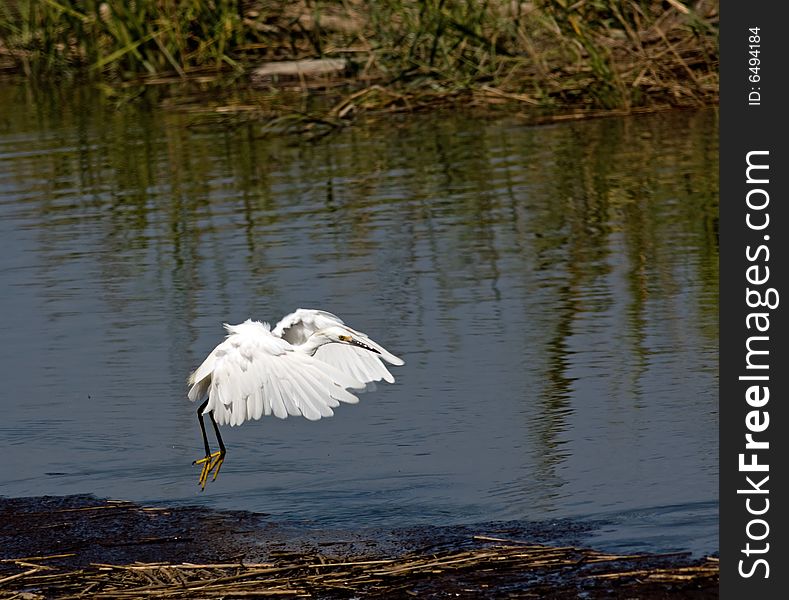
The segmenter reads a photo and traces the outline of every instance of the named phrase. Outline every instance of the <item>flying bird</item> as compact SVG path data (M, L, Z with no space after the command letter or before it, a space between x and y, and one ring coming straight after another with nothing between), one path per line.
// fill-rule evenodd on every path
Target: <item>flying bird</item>
M192 463L202 466L198 484L204 489L210 473L216 479L226 456L226 451L218 425L240 425L246 421L272 415L281 418L302 415L311 421L331 416L340 402L352 404L359 402L355 392L374 389L375 381L395 382L385 363L401 366L405 362L362 333L349 327L337 316L323 310L299 309L284 317L272 330L268 323L249 320L237 325L224 324L227 336L188 378L188 397L192 402L201 400L197 413L205 448L205 456ZM203 418L207 414L214 428L219 448L216 452L211 453Z

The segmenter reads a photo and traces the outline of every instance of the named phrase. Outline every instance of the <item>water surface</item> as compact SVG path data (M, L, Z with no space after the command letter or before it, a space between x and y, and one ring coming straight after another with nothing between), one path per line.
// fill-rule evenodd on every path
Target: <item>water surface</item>
M527 128L515 118L485 120L465 115L407 116L356 126L316 143L264 135L259 126L196 122L195 117L132 105L115 110L89 95L40 97L20 87L0 87L0 320L3 417L0 421L0 495L11 496L82 493L147 502L175 502L265 512L278 521L297 521L327 528L572 519L597 524L589 542L612 549L717 551L718 412L717 115L711 110ZM320 422L271 418L222 431L230 452L219 479L200 494L193 460L203 453L193 405L185 399L185 378L222 337L221 323L253 318L275 321L298 306L329 309L407 361L393 370L397 380Z

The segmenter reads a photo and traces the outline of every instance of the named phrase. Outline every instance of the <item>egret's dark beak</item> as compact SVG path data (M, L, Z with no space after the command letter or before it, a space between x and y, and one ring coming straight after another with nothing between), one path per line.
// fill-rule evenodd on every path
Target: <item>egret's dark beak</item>
M380 354L380 352L364 343L355 339L351 339L350 344L353 345L357 346L364 349L377 354Z

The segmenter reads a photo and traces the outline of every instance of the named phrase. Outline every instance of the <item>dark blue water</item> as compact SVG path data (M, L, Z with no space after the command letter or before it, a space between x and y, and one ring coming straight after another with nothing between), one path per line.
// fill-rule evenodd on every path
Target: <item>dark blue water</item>
M358 125L317 143L264 135L259 126L231 124L131 105L117 110L86 97L44 99L7 85L0 95L0 246L0 366L4 387L0 425L0 496L86 493L145 502L174 502L267 512L275 519L335 528L570 518L596 524L588 543L622 549L717 551L718 508L717 115L712 110L527 128L515 119L483 120L458 114L408 117ZM192 461L203 453L194 407L185 397L187 375L223 337L222 321L275 320L299 306L329 309L407 361L393 372L398 379L322 421L264 419L222 432L230 451L219 479L200 493Z

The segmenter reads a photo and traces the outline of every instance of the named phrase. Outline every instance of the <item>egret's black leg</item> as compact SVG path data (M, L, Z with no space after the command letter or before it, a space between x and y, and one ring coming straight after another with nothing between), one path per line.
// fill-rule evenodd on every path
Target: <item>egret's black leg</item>
M198 420L200 425L203 439L205 450L205 455L208 456L210 455L210 449L206 433L203 417L203 412L207 405L209 400L207 398L197 409ZM221 441L220 444L221 447Z
M208 414L213 426L215 433L220 449L220 451L224 454L226 451L218 426L215 420L212 412Z
M219 434L218 427L211 412L209 415L215 430L220 447L220 450L211 454L204 423L203 412L208 404L208 399L200 405L197 412L205 449L205 454L204 458L196 460L192 463L198 465L202 465L201 473L199 479L199 485L204 489L208 476L212 470L216 469L214 476L215 480L223 461L225 453L224 445Z
M223 442L218 426L212 412L208 414L213 426L218 443L220 448L219 452L211 456L219 455L214 458L210 466L209 472L215 468L214 475L212 480L215 480L223 463L226 453L226 449Z

